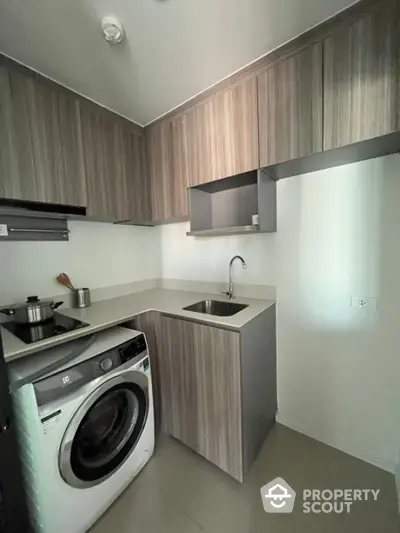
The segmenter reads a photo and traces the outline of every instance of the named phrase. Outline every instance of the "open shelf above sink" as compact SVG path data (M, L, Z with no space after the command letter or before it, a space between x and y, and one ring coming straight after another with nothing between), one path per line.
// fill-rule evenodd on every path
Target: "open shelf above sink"
M271 232L276 232L276 181L263 170L255 170L246 173L199 185L188 189L189 210L191 227L187 235L192 236L216 236ZM258 224L254 225L254 215L258 215Z
M245 226L241 226L222 228L208 229L204 230L192 231L186 233L186 235L191 236L205 237L210 236L219 236L236 235L245 234L258 233L261 231L259 226L251 225L247 225Z

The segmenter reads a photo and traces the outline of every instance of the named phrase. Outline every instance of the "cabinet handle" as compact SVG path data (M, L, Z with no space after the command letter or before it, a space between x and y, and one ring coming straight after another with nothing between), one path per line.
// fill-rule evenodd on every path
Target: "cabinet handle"
M45 229L21 228L9 228L9 230L7 231L14 232L26 232L43 233L62 234L66 234L70 233L70 230Z

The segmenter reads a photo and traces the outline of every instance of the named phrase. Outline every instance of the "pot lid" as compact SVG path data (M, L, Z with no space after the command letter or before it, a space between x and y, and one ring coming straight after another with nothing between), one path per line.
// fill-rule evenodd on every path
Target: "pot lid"
M48 299L41 300L38 296L28 296L25 303L18 303L13 306L14 310L16 308L21 308L21 309L25 308L29 308L48 307L53 305L54 304L54 300Z

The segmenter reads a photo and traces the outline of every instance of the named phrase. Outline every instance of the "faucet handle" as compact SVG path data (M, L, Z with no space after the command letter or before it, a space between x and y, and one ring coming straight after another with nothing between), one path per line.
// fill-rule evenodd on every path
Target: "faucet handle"
M227 291L220 291L220 294L224 295L230 298L231 300L232 298L232 294L229 290Z

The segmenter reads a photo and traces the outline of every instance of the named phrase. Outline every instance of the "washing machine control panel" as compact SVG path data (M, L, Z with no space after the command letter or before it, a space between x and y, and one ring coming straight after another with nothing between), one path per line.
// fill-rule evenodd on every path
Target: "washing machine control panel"
M119 348L119 352L121 359L121 365L128 361L136 357L146 351L147 347L145 336L141 334L131 341L130 341L123 346Z
M144 335L142 333L133 339L111 350L109 350L60 372L55 373L50 377L45 378L34 383L34 387L37 401L39 406L66 395L76 390L80 387L93 380L103 376L130 361L134 364L134 359L147 351L147 343Z

